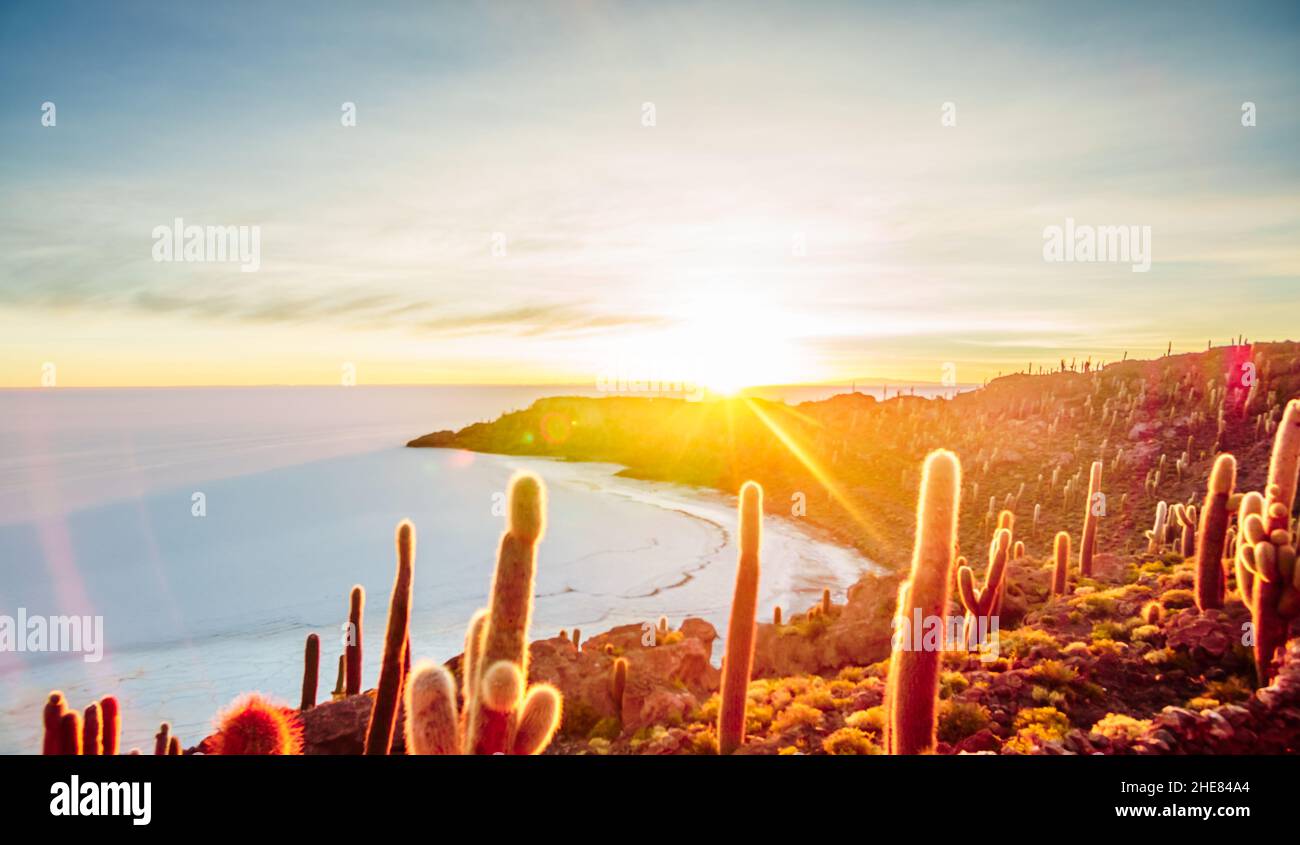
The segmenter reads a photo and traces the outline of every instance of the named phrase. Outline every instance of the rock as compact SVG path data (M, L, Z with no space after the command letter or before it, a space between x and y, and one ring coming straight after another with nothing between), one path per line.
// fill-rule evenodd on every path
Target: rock
M358 755L364 752L365 736L373 706L374 689L357 695L334 701L326 701L300 714L303 727L304 753L310 755L324 754L333 755ZM392 743L392 753L404 753L404 714L399 710Z

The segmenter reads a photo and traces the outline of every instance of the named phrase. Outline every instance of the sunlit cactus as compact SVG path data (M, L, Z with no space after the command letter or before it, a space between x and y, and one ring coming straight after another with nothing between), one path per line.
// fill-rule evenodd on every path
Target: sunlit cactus
M1068 574L1071 541L1069 533L1061 530L1055 535L1054 544L1054 557L1055 565L1052 588L1053 595L1063 595L1067 592Z
M462 753L459 731L455 680L449 670L426 660L415 665L406 683L405 700L407 718L405 725L405 746L407 755L452 755Z
M729 620L719 702L718 729L719 750L722 755L729 755L743 744L745 735L745 714L749 681L751 676L756 628L756 618L760 572L763 494L760 485L750 481L742 486L739 498L740 547L735 585Z
M347 682L343 691L348 695L358 695L361 691L361 623L366 611L366 588L359 584L352 588L352 592L348 597L348 638L342 652L347 656Z
M178 737L173 734L169 739L168 750L167 752L168 756L182 756L182 749L180 741Z
M1164 500L1157 503L1153 528L1145 533L1148 539L1147 554L1157 554L1163 551L1165 541L1168 506Z
M304 668L300 709L305 711L315 707L319 683L320 645L319 636L313 632L306 639L304 658Z
M60 754L67 755L81 755L83 751L83 734L80 715L76 710L68 710L61 715L60 728Z
M340 654L337 663L337 668L336 683L331 696L332 700L336 701L346 697L346 654Z
M302 726L295 712L290 708L272 702L255 693L241 697L216 718L216 733L209 738L206 750L208 754L228 756L251 755L296 755L302 753Z
M824 588L821 601L821 613L827 615L831 614L832 604L830 591L828 588Z
M572 635L572 639L575 649L581 649L581 630L578 628L574 628Z
M1093 461L1090 470L1088 496L1085 505L1085 516L1080 548L1079 564L1081 577L1092 577L1095 549L1099 515L1103 463L1099 461Z
M100 703L102 727L101 731L102 739L102 753L107 756L113 756L119 754L120 740L121 720L119 704L117 698L110 695L103 698Z
M616 713L620 722L622 721L623 705L629 666L625 658L619 657L613 663L611 669L611 691Z
M66 711L66 702L63 695L60 691L51 691L43 710L43 732L42 755L57 755L62 753L62 718Z
M911 625L918 614L921 619L947 619L961 487L961 465L956 455L946 450L935 450L925 460L919 494L916 529L910 576L900 588L895 618L899 625ZM936 741L937 704L942 653L938 650L912 649L909 637L895 637L885 693L887 750L895 754L916 754L933 752Z
M558 725L562 710L562 697L553 687L543 684L526 687L528 671L528 634L532 611L537 545L545 530L546 491L541 479L530 473L518 473L510 482L507 527L501 538L488 609L475 614L467 631L463 673L465 696L465 713L459 747L469 754L536 754L545 749Z
M159 730L155 737L154 756L166 756L168 749L171 728L169 723L164 722L160 726Z
M998 528L989 549L989 560L983 587L976 587L974 572L968 565L958 568L959 597L967 613L965 632L965 642L968 647L979 644L976 639L978 631L987 629L990 617L997 615L999 600L1004 587L1005 574L1009 553L1010 532L1005 528Z
M366 736L365 753L369 755L385 755L389 753L400 698L403 694L404 678L404 660L409 634L409 622L415 548L414 528L409 521L403 520L397 528L396 539L398 563L390 604L381 670Z
M1275 435L1266 486L1266 490L1276 485L1278 489L1275 501L1281 503L1288 517L1293 512L1297 486L1297 481L1300 476L1300 399L1293 399L1288 402Z
M101 756L103 751L102 728L102 717L100 705L97 701L86 707L83 713L82 753L89 756Z
M1217 457L1207 483L1207 492L1200 512L1199 529L1196 548L1195 589L1197 606L1202 611L1222 608L1224 603L1224 587L1225 581L1222 563L1225 551L1225 542L1231 516L1229 505L1235 487L1236 463L1233 455L1225 453Z

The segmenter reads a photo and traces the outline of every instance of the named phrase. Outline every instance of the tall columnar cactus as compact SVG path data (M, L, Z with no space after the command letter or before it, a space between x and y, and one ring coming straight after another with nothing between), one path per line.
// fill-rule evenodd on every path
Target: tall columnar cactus
M561 721L563 700L558 690L548 684L528 685L528 631L531 618L537 545L545 528L545 489L539 477L522 472L511 479L507 529L502 535L491 592L490 607L475 614L467 629L465 650L461 667L465 702L463 717L457 710L454 679L446 668L423 662L413 669L406 685L406 734L408 754L539 754L549 743Z
M614 662L611 668L611 692L616 714L621 725L623 718L623 708L629 664L625 658L619 657Z
M1225 542L1230 520L1229 503L1234 492L1236 473L1236 462L1233 455L1225 453L1217 457L1207 483L1207 491L1200 513L1199 528L1196 548L1195 589L1197 606L1203 612L1208 609L1221 609L1224 603L1225 581L1222 563L1225 552Z
M1080 577L1092 577L1093 559L1095 551L1098 522L1101 508L1099 494L1101 494L1102 472L1102 461L1094 461L1091 466L1087 501L1085 505L1085 516L1080 549Z
M729 755L743 744L745 735L745 712L753 661L761 554L763 490L756 482L748 481L740 489L738 514L740 544L737 571L728 627L725 655L723 659L718 721L719 752L724 755Z
M121 721L119 705L117 698L110 695L101 699L100 704L102 723L102 753L107 756L114 756L119 753Z
M1004 528L998 528L989 549L989 562L983 588L976 587L974 572L968 565L958 568L958 583L960 600L967 612L965 631L965 642L968 647L979 644L975 636L982 629L987 631L990 617L997 615L999 598L1002 591L1009 553L1010 532Z
M921 619L946 619L948 608L961 488L961 465L956 455L946 450L935 450L925 460L919 495L916 531L910 577L900 588L896 619L900 624L910 626L919 613ZM912 650L910 637L895 637L885 694L887 747L891 754L915 754L932 752L935 746L941 650Z
M1067 591L1068 573L1071 541L1068 532L1060 531L1055 535L1054 548L1055 567L1052 588L1053 595L1064 595Z
M182 756L182 750L180 741L178 737L173 735L169 738L168 751L168 756Z
M85 708L83 715L83 737L82 742L83 754L90 756L102 756L103 749L101 709L98 702L93 702Z
M832 608L832 604L830 592L829 588L824 588L821 603L821 612L825 615L830 615Z
M1282 504L1288 516L1293 512L1298 480L1300 476L1300 399L1292 399L1288 403L1278 426L1271 455L1270 465L1266 488L1276 485L1278 489L1276 501Z
M773 625L778 627L782 625L782 608L778 605L773 608Z
M62 718L66 711L66 702L63 695L60 691L51 691L43 710L43 725L44 731L42 749L42 755L57 755L62 753Z
M1145 533L1148 539L1148 554L1158 554L1163 551L1165 541L1168 506L1164 500L1157 503L1153 528Z
M1195 505L1179 505L1178 512L1178 523L1180 527L1179 551L1182 556L1189 559L1195 556L1198 513Z
M332 692L332 700L336 701L346 697L346 654L339 654L337 665L336 685Z
M347 641L345 645L346 665L346 673L345 692L348 697L359 694L362 688L362 644L363 632L362 628L365 599L365 592L363 586L357 585L352 588L350 595L349 624Z
M389 753L399 702L404 686L404 657L409 636L409 622L415 548L414 528L409 521L403 520L397 528L396 539L398 563L390 604L380 678L367 731L365 753L369 755L385 755Z
M300 711L311 710L316 704L319 682L320 648L319 636L312 632L306 639L304 657L304 668Z
M60 753L64 755L81 755L83 751L83 734L80 715L76 710L70 710L62 713L60 725Z
M167 753L171 727L169 723L162 722L158 732L155 736L155 743L154 752L155 756L166 756Z

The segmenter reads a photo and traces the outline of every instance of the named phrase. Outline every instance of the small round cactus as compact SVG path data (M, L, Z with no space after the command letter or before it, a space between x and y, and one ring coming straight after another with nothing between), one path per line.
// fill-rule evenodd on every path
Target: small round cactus
M208 754L233 756L242 755L294 755L302 753L302 728L295 713L288 708L271 702L257 694L250 694L237 700L217 718L217 731L208 744Z

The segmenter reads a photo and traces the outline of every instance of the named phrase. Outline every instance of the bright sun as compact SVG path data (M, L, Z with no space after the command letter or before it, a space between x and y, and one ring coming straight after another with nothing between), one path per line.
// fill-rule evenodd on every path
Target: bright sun
M715 393L732 395L748 387L792 383L808 379L803 364L803 357L791 341L789 322L776 307L764 308L740 296L721 298L702 296L691 302L682 327L669 333L667 341L674 353L682 357L678 367L685 377Z

